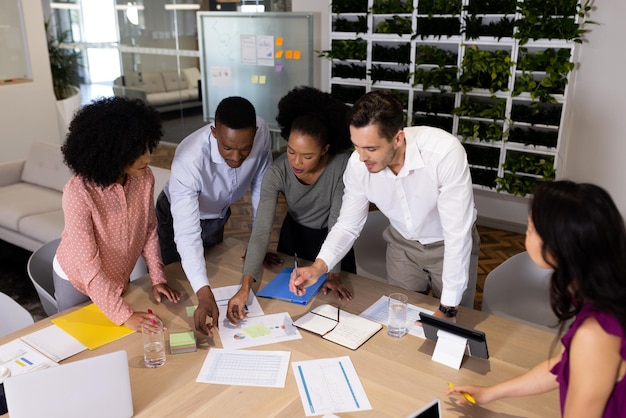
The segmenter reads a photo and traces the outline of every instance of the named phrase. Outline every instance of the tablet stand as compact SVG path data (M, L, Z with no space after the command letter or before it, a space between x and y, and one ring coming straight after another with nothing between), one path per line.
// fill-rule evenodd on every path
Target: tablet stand
M432 360L458 370L460 367L467 345L467 339L442 330L437 330L437 342L432 356Z

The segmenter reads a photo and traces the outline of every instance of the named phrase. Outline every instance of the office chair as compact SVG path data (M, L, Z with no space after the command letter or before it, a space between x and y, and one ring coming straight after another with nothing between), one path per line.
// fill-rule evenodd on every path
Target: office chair
M49 317L58 312L57 304L54 295L54 287L52 271L53 271L52 262L61 239L59 238L45 244L35 251L28 260L27 269L30 278L36 290L44 310Z
M34 323L34 321L30 313L13 299L7 295L0 292L0 318L3 318L0 322L0 337L4 336Z
M389 224L388 218L379 211L370 211L364 227L360 235L355 242L354 247L357 270L357 274L376 280L387 283L386 262L386 249L387 243L382 237L382 233Z
M506 260L487 275L484 285L482 307L482 311L522 322L555 332L558 321L551 308L549 297L549 287L552 270L542 269L533 262L526 251Z

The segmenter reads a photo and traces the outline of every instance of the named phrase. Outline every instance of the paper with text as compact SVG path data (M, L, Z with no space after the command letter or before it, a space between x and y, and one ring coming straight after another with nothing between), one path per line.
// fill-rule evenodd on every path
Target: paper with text
M298 339L302 338L300 332L294 327L293 321L287 312L257 317L251 317L241 321L239 325L235 326L228 321L222 323L219 329L219 333L223 348L228 349L238 349Z
M212 348L208 353L196 381L202 383L248 386L271 387L284 388L290 356L290 351L266 351L228 350L216 348Z
M349 356L297 362L292 362L292 369L294 373L306 416L314 416L335 413L370 410L372 408Z

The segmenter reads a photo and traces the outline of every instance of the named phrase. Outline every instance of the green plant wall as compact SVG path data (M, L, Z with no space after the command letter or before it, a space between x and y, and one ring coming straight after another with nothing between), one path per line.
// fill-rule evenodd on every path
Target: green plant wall
M582 42L590 24L591 0L467 0L331 0L331 50L318 51L319 56L331 61L331 94L347 103L354 103L362 93L376 89L392 90L404 101L407 124L437 126L457 136L466 149L475 186L521 196L531 193L538 183L555 179L559 164L560 132L570 76L575 67L575 47Z

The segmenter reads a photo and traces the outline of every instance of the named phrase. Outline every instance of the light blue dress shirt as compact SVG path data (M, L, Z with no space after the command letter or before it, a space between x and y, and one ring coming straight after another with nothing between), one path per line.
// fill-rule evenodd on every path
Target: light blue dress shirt
M272 163L271 140L266 122L257 116L257 130L251 152L238 169L229 167L218 151L217 140L210 134L213 123L194 132L184 139L177 148L172 165L170 179L163 189L170 202L177 249L181 257L182 265L195 293L203 286L209 285L204 256L204 251L201 235L200 220L224 218L231 204L239 200L251 189L252 213L253 222L258 206L263 175Z

